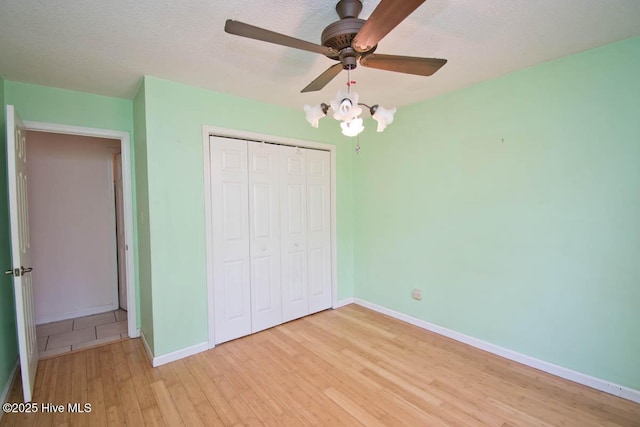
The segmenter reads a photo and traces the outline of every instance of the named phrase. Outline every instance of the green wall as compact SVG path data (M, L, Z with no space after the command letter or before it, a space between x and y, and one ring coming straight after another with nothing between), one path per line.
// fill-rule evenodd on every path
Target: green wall
M132 101L54 88L9 81L4 81L4 104L13 104L23 120L43 122L122 131L129 132L133 140L133 110ZM7 355L0 355L0 390L3 385L4 365L14 363L14 359L6 362L5 357L15 359L15 319L13 303L6 311L4 305L10 296L5 294L10 287L4 282L8 279L3 275L0 279L0 301L2 305L0 333L0 340L7 340ZM3 237L9 231L5 230L7 222L6 170L5 151L4 147L0 159L0 199L2 203L0 211L0 233ZM2 261L8 248L8 237L0 240L7 243L2 245L1 252ZM6 350L4 344L0 354ZM3 138L3 147L6 145Z
M10 81L5 81L6 103L14 105L23 120L35 121L122 131L128 132L132 135L133 128L132 101L124 99L103 96L80 92Z
M137 270L139 279L139 302L140 310L139 314L141 330L153 354L154 350L154 342L153 319L151 260L151 239L148 216L149 210L148 176L147 161L147 142L145 96L145 85L143 81L133 102L133 114L135 138L134 144L135 156L137 223L137 236L138 258Z
M135 231L139 302L138 321L156 357L207 341L207 310L202 125L208 125L335 144L337 148L338 298L357 297L537 358L640 390L640 335L636 330L640 320L640 120L640 37L523 70L399 110L395 122L379 135L372 120L361 138L362 155L353 155L354 140L340 136L336 121L325 119L317 130L308 126L302 111L274 106L146 76L134 101L0 80L0 104L14 104L24 120L128 131L134 144ZM11 286L0 282L0 388L4 384L17 355ZM6 195L6 158L2 149L0 169L0 241L8 242ZM0 261L9 262L9 245L0 246ZM422 302L409 298L414 287L423 289Z
M207 341L207 298L205 248L205 222L202 126L208 125L331 143L337 145L337 214L339 299L352 295L353 262L351 169L353 140L339 135L337 123L332 121L323 122L319 129L312 129L305 120L302 105L299 110L279 107L146 76L144 83L146 116L146 148L147 154L151 268L153 303L154 354L158 356L196 344Z
M5 82L0 76L0 105L2 109L0 116L0 231L0 273L0 394L7 383L12 369L15 365L18 354L16 335L16 328L13 287L12 278L3 274L4 270L11 268L10 238L8 202L7 172L6 151L6 118L5 95Z
M634 38L520 71L399 110L396 119L383 134L367 133L362 139L362 154L354 162L355 228L355 296L524 354L619 384L640 389L640 213L640 38ZM415 286L423 290L423 301L411 300L411 291Z

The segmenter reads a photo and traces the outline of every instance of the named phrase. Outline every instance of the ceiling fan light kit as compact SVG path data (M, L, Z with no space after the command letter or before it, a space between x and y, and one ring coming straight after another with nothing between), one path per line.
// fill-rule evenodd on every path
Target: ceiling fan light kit
M340 19L328 25L323 31L321 37L321 44L316 44L233 20L226 20L225 31L231 34L321 54L338 63L331 66L302 90L302 93L321 90L343 70L351 71L357 68L358 63L365 67L429 77L447 63L446 59L431 58L378 54L374 53L380 40L384 37L422 4L426 0L381 0L367 20L358 19L363 3L359 0L340 0L336 6L336 11ZM386 126L392 122L396 109L387 110L377 105L372 107L358 103L358 95L349 91L345 94L341 91L330 105L323 103L316 106L305 105L306 118L313 127L318 127L319 120L327 114L329 107L333 110L334 118L341 121L342 133L348 136L357 136L364 128L360 116L362 109L360 105L368 107L372 116L378 123L377 132L383 131Z
M382 132L388 124L392 123L397 108L386 109L376 104L370 107L365 104L359 103L359 97L356 92L344 91L340 90L330 104L323 103L313 106L305 105L306 118L313 128L318 128L319 120L327 115L329 108L333 111L333 118L337 120L341 121L342 134L351 137L356 136L364 130L363 119L359 117L363 110L361 106L368 107L371 116L378 122L377 131ZM349 87L351 86L352 82L350 82Z

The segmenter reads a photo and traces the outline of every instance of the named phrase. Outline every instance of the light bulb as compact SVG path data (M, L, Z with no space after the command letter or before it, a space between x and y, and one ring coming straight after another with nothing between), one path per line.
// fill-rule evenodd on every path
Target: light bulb
M342 90L337 93L336 98L331 101L331 108L334 112L333 117L337 120L345 122L349 122L360 115L362 113L362 109L358 104L358 96L355 92L350 94Z
M350 99L348 98L344 98L340 104L339 110L341 114L346 115L348 115L351 110L353 105Z

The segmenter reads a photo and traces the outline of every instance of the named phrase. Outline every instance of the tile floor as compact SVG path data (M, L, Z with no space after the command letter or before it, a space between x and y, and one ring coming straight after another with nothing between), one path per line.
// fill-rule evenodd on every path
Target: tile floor
M98 314L44 324L37 325L36 329L40 358L44 358L115 341L128 338L127 323L127 312L123 310L117 310Z

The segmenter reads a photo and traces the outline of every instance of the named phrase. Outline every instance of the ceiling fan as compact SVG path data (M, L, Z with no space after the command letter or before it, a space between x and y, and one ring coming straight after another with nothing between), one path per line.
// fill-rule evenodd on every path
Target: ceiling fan
M357 18L362 9L362 2L358 0L340 0L335 7L340 19L326 27L322 32L320 45L233 20L226 20L225 31L231 34L299 49L322 54L333 60L340 61L330 67L303 89L301 92L317 91L323 88L343 70L351 70L356 68L359 61L362 66L384 70L424 76L430 76L447 63L447 59L428 58L379 54L374 53L380 40L422 4L426 0L381 0L369 18L365 20Z

